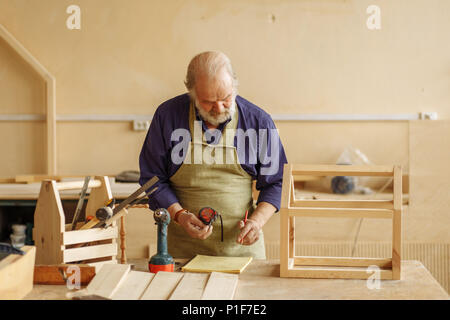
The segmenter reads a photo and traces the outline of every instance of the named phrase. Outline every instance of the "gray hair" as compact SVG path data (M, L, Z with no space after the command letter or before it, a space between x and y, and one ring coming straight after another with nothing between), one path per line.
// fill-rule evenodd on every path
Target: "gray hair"
M237 88L238 82L233 70L230 59L223 53L218 51L206 51L195 56L190 62L188 66L187 72L186 79L184 83L191 97L195 99L196 98L195 91L196 77L200 74L204 74L209 77L214 77L224 66L225 69L231 77L233 82L233 95L237 95Z

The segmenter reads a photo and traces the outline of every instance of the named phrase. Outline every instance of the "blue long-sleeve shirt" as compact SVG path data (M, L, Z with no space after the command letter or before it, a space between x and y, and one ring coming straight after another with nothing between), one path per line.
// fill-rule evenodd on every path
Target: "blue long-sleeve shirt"
M257 138L256 146L248 141L238 139L238 134L235 135L234 146L241 149L243 145L245 150L238 150L238 160L243 169L256 181L256 189L260 191L257 203L264 201L270 203L279 210L281 198L283 167L287 161L286 156L273 120L268 113L240 96L236 97L238 117L237 131L248 132L253 129ZM173 98L161 104L155 112L144 142L139 158L140 172L140 182L141 186L155 175L161 180L157 184L158 188L149 198L149 209L166 208L179 201L171 188L169 179L179 168L181 164L172 162L171 151L181 141L172 141L172 133L177 129L184 129L189 131L189 119L190 99L187 93ZM221 132L228 121L216 128ZM202 121L203 133L207 130L206 124ZM196 114L196 120L201 121L200 115ZM215 143L213 137L207 143Z

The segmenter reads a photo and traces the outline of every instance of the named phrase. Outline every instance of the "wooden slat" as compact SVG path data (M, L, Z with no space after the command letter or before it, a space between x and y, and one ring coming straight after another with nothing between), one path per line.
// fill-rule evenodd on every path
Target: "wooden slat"
M64 250L63 255L64 263L72 262L77 261L104 257L111 256L115 256L117 253L117 246L116 242L111 244L107 244L90 246L78 248L68 249Z
M289 270L288 277L304 278L317 279L327 279L331 278L340 279L367 279L373 275L373 272L368 272L367 268L347 267L311 267L304 266L300 267L295 267ZM384 270L380 269L379 278L381 280L388 280L392 279L392 270Z
M142 296L141 295L141 300L165 300L169 299L172 293L175 289L183 276L183 273L177 272L169 272L159 271L154 277L150 284L144 292Z
M201 299L204 290L209 278L209 273L193 273L187 272L189 273L185 273L182 279L179 283L175 290L170 297L170 300L197 300Z
M314 217L344 218L369 218L392 219L392 210L384 209L357 209L335 208L309 208L289 208L289 216Z
M238 275L225 273L216 272L212 272L209 279L202 296L202 300L231 300L233 299L238 282Z
M297 200L290 205L293 207L313 207L320 208L318 207L327 208L362 208L385 209L394 209L393 200Z
M139 300L142 295L152 280L155 274L147 272L131 271L127 275L123 282L112 296L112 300Z
M367 267L373 265L375 265L381 268L392 268L392 259L372 258L359 258L337 257L331 257L309 256L303 256L301 257L294 257L294 266L336 266L359 267Z
M393 176L393 166L369 166L347 165L314 165L292 164L292 175L301 175L324 176Z
M111 264L106 264L101 267L99 271L89 284L87 288L88 294L96 295L110 299L114 294L126 277L130 270L131 265Z
M63 244L66 245L96 241L110 239L114 239L118 237L118 227L117 226L113 227L110 227L106 229L100 228L95 228L86 230L82 230L66 231L63 235Z

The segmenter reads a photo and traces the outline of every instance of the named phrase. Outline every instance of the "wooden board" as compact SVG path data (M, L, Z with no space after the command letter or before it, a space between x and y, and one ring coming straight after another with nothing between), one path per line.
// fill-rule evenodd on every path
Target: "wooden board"
M186 272L175 290L170 297L170 300L199 300L202 296L210 275L207 273L192 273Z
M64 277L70 277L71 273L67 274L67 270L70 266L79 267L80 285L85 286L89 284L96 274L95 267L87 265L75 264L70 265L68 264L64 264L60 265L36 265L34 268L34 277L33 284L59 285L66 285L67 281Z
M216 272L212 272L202 296L202 300L232 300L234 296L238 282L238 275L225 273Z
M88 286L87 290L89 294L96 295L107 298L111 298L119 287L126 277L130 270L130 265L112 264L104 264Z
M175 272L169 272L159 271L154 277L150 284L145 291L140 300L168 300L180 281L183 276L183 273Z
M123 282L112 296L112 300L139 300L142 295L148 286L151 282L155 274L147 272L134 271L130 271L126 276L125 280Z
M33 289L33 276L36 248L33 246L25 246L21 249L26 252L25 255L21 255L11 254L0 261L0 299L6 299L10 300L23 298Z

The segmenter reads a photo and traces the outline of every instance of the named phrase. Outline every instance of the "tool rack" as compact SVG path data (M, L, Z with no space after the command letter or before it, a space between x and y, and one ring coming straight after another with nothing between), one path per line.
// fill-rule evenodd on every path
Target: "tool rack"
M65 218L60 195L60 191L82 189L83 181L56 182L55 180L43 180L34 215L34 222L33 237L36 248L36 265L62 264L69 263L83 263L91 265L97 268L106 263L118 263L116 258L118 249L117 240L119 233L115 221L109 228L95 228L83 230L71 230L71 224L66 224ZM90 215L95 217L96 210L105 205L113 198L108 177L104 176L98 176L89 182L90 192L86 209L86 216ZM78 228L85 223L77 223Z
M313 165L287 164L284 166L280 218L280 277L315 278L336 278L367 279L371 277L376 269L370 266L376 266L379 272L378 279L388 279L399 280L401 276L401 230L402 208L402 166L366 166L344 165ZM392 220L392 258L387 258L322 257L295 256L295 217L340 218L379 218ZM295 200L294 175L329 176L368 176L389 177L393 178L393 200Z

